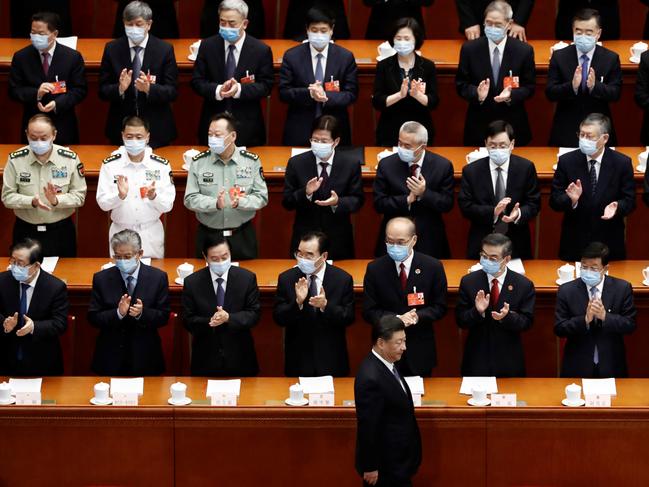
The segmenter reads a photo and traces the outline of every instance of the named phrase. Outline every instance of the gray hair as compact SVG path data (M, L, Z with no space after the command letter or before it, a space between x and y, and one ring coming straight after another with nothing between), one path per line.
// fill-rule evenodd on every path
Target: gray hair
M428 140L428 133L427 129L423 125L418 122L412 121L404 122L398 131L410 134L415 134L418 143L423 144L427 144Z
M236 11L241 14L244 19L247 19L248 15L249 9L248 5L242 0L223 0L220 4L218 8L219 15L223 11L228 10L232 10Z
M503 0L494 0L485 8L484 15L485 18L490 12L494 11L502 13L507 21L511 20L513 17L513 12L512 8L509 3Z
M609 134L611 129L611 123L609 117L600 113L591 113L581 122L580 127L588 125L598 125L600 130L600 135Z
M153 16L152 10L148 4L144 2L136 0L128 3L124 9L122 17L124 21L129 22L141 18L146 21L151 21Z
M142 244L140 235L136 232L132 230L126 229L114 234L110 242L111 248L114 252L117 246L124 245L128 245L132 247L134 252L139 252L142 248Z

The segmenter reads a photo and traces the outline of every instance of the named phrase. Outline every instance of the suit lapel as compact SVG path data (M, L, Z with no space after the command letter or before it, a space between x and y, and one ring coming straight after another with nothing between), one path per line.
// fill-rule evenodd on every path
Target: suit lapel
M250 54L249 38L247 34L242 45L240 54L239 55L239 59L235 71L235 79L240 80L246 75L245 68L248 64L249 52ZM248 74L254 74L253 72Z
M336 51L333 44L329 44L328 51L324 76L323 84L332 80L332 76L335 81L337 61Z
M606 275L604 278L604 284L603 284L601 300L607 312L612 308L613 296L614 292L612 288L612 281Z
M235 267L231 266L229 270L228 275L225 294L224 299L224 304L223 308L226 310L233 309L232 302L233 304L233 298L237 293L237 275ZM216 296L214 293L214 286L211 286L212 290L212 294L214 294L214 298L216 301Z
M302 56L302 62L303 68L304 78L308 84L313 84L315 81L315 77L309 44L309 42L302 44L303 48ZM329 55L331 55L331 51L329 49ZM327 67L330 65L327 63Z
M146 74L150 69L151 64L151 60L156 57L155 46L155 40L150 34L149 37L146 48L145 47L141 71ZM157 72L152 74L157 75Z
M387 367L381 360L374 355L374 353L370 352L377 368L382 371L380 372L384 377L387 384L390 384L390 388L394 391L395 395L399 395L398 397L406 398L408 397L404 391L405 385L402 388L399 381L396 377ZM405 380L402 381L405 383ZM392 365L396 366L395 364Z
M594 200L599 201L603 195L606 191L609 182L611 178L612 172L610 152L610 149L606 148L603 155L599 173L597 180L597 184L595 193Z
M478 166L479 170L479 180L484 181L484 186L486 193L495 206L496 203L495 198L495 194L493 185L492 180L490 164L489 157L479 162L476 162L476 164L481 164Z

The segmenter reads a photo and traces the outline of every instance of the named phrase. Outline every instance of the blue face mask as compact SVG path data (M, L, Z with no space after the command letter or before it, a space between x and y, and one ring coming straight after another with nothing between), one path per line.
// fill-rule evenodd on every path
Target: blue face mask
M333 150L333 144L329 143L325 143L315 142L311 141L311 149L314 155L318 158L322 160L326 160L331 154Z
M407 259L410 252L410 248L409 245L404 245L390 244L386 243L386 247L388 255L397 263L405 261Z
M240 35L240 28L236 28L220 26L219 31L219 35L226 41L233 44L239 39Z
M209 262L209 267L212 272L217 275L221 276L228 271L231 266L231 258L221 262Z
M415 150L403 148L399 146L397 149L398 155L400 159L404 162L409 163L413 162L415 159L415 153L419 148L415 149Z
M136 270L138 263L137 257L133 257L129 259L116 259L115 264L116 266L122 274L132 274Z
M29 266L20 266L16 264L11 264L11 273L15 280L22 283L26 282L29 277Z
M135 44L140 44L144 40L146 36L146 32L145 28L141 27L133 26L125 26L125 33L128 39L132 41Z
M225 138L221 137L209 136L208 139L208 145L212 153L217 155L221 155L228 148L229 144L225 145Z
M597 141L593 141L589 139L585 138L579 138L579 148L582 153L587 156L590 156L597 152Z
M488 149L489 157L492 162L498 166L502 165L509 160L510 154L510 149Z
M37 155L43 155L50 151L52 147L52 140L41 141L43 140L29 140L29 146L33 153Z
M488 274L493 276L499 272L501 267L501 262L495 262L488 259L484 257L480 257L480 264L483 270Z
M319 33L321 32L313 33L315 32L307 32L308 38L309 43L316 49L321 50L329 43L331 39L331 35L328 33Z
M49 45L49 36L44 34L30 34L31 44L32 42L33 47L39 51L43 51L47 49Z
M506 34L506 30L501 27L489 26L485 26L484 29L485 35L488 39L497 44L501 42L504 38Z
M399 55L403 56L407 56L411 54L414 50L415 46L414 42L410 41L400 40L393 40L393 46L395 50Z
M315 273L316 269L316 264L317 260L311 260L297 257L297 265L301 272L307 275L311 275Z
M602 277L601 273L596 271L585 269L586 270L581 270L580 275L581 280L585 283L588 288L595 286L600 282Z
M143 152L147 145L147 141L143 139L125 139L123 142L126 150L128 154L134 156L139 154Z
M597 40L594 36L585 35L581 35L575 34L573 38L576 47L578 51L585 54L590 51L595 47Z

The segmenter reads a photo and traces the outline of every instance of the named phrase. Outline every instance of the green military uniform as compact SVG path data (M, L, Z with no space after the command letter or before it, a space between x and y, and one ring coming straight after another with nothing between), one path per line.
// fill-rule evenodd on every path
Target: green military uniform
M84 204L87 188L84 173L84 167L76 153L58 145L54 145L48 161L42 164L28 146L20 149L10 154L3 174L2 201L7 208L13 209L16 216L13 235L14 242L27 237L37 239L41 244L45 256L54 255L64 257L72 257L76 255L76 234L73 221L71 217L77 208ZM49 181L56 186L58 203L49 210L32 207L33 196L39 195L42 202L51 207L44 193L44 189Z
M219 157L207 150L194 156L188 175L184 203L187 208L195 212L199 223L196 241L196 256L201 258L203 243L208 234L224 235L230 244L233 260L256 258L258 254L256 234L253 227L250 223L256 212L268 204L268 193L259 156L250 152L236 147L230 160L226 163ZM225 189L225 208L217 209L217 198L221 189ZM230 193L236 191L240 193L238 207L231 208Z

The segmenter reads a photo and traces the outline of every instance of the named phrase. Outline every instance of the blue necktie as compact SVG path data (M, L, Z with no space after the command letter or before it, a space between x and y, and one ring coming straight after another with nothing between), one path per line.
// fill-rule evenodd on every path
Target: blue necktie
M597 176L596 167L595 168L596 161L595 160L591 160L589 161L590 165L590 169L589 173L591 186L591 195L594 195L596 191L597 185Z
M396 365L393 364L393 367L392 372L395 377L399 383L400 387L406 392L404 387L399 373L397 369Z
M224 299L225 293L222 283L224 282L224 279L220 277L216 279L217 284L216 301L217 307L223 307L224 303Z
M132 63L132 81L137 95L137 91L135 88L135 82L139 77L141 72L142 64L139 54L143 49L141 46L134 46L133 49L135 53Z
M593 363L597 365L599 362L599 357L597 345L595 345L593 359ZM591 287L590 291L591 299L592 300L596 299L598 291L596 287ZM593 322L597 321L599 319L595 318L594 318Z
M135 280L133 276L129 275L127 278L127 293L132 299L134 291L135 287Z
M580 57L580 58L582 62L581 66L582 70L582 78L580 87L582 92L587 92L587 88L588 70L589 66L588 65L588 56L584 54Z
M492 68L492 72L494 83L494 88L498 83L500 67L501 67L500 54L498 48L494 48L493 55Z
M234 77L236 67L236 63L234 53L235 49L235 45L231 44L228 47L228 54L226 59L225 70L225 79L228 80Z
M322 63L323 56L320 52L316 56L317 61L315 71L315 80L318 81L323 82L324 78L324 75ZM316 105L316 118L322 114L322 104L318 102Z
M25 321L24 316L27 312L27 291L29 288L29 284L21 283L20 287L21 287L18 322L17 321L16 329L20 329L25 325ZM18 343L16 355L17 361L21 361L23 357L22 349L22 345L20 341Z

